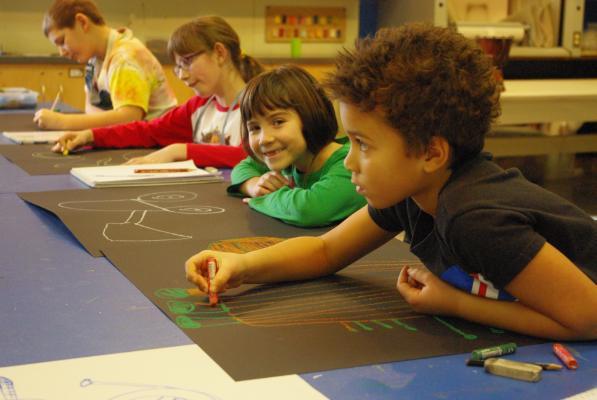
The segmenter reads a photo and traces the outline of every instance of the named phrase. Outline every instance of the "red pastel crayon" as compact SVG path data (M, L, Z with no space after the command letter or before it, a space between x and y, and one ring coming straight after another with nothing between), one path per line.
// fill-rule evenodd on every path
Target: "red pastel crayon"
M208 287L209 305L213 307L218 303L218 297L217 293L211 291L211 286L212 282L215 278L217 270L217 261L214 257L207 258L208 280Z
M554 343L552 347L555 354L562 362L568 369L578 369L578 364L574 357L570 353L562 344L558 343Z

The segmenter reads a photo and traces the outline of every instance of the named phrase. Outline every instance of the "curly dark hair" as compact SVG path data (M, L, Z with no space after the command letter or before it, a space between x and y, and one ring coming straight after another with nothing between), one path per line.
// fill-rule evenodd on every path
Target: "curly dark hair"
M254 155L249 145L249 134L246 123L256 115L266 115L268 111L279 109L292 109L299 115L302 125L302 132L308 149L312 154L316 154L326 145L334 140L338 130L338 125L332 103L322 87L313 76L303 69L295 65L286 64L265 72L250 80L246 87L240 100L241 120L241 136L243 145L249 155Z
M415 23L395 28L385 28L378 31L375 36L358 40L354 50L344 49L336 59L337 71L327 77L326 85L337 99L355 105L362 111L381 110L389 124L404 136L409 151L419 154L426 149L433 135L446 138L452 150L451 161L452 168L480 153L484 144L484 138L492 122L499 114L499 87L494 77L494 67L490 58L471 41L450 29L431 26L427 24Z

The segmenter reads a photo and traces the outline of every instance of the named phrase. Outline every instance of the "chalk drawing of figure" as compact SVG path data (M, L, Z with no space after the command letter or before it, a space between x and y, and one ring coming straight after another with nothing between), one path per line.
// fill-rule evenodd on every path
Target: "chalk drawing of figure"
M165 191L140 195L133 199L73 201L62 202L57 205L62 208L83 211L109 212L130 211L128 218L122 222L106 222L102 233L105 239L111 242L137 242L182 240L191 239L192 236L151 227L143 223L148 213L155 212L162 212L178 214L200 215L216 214L226 212L223 208L212 206L187 204L197 198L197 193L185 191Z

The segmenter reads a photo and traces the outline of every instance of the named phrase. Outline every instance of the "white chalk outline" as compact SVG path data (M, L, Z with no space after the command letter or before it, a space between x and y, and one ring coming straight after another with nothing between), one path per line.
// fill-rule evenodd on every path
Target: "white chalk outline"
M142 224L148 212L165 212L178 214L205 215L224 213L226 209L214 206L196 206L190 205L178 208L174 207L166 207L153 203L158 202L178 202L195 200L197 197L197 193L186 191L162 191L139 195L134 199L68 201L58 203L58 207L71 210L101 212L116 212L129 211L131 212L124 222L109 222L105 224L101 234L108 242L156 242L193 239L193 235L187 235L155 228ZM123 226L132 225L139 228L170 236L168 238L152 239L115 239L109 235L108 229L118 225ZM90 209L83 206L84 203L95 204L99 203L132 202L140 203L150 209L127 208L123 209ZM72 204L81 205L73 208Z

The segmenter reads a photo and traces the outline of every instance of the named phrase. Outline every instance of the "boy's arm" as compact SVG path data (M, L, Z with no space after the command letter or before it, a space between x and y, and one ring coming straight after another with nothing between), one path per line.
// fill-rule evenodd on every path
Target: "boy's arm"
M144 113L141 108L134 106L124 106L117 109L97 113L85 114L66 114L52 111L47 109L39 110L36 114L34 120L40 128L62 130L81 130L118 124L126 123L143 119Z
M402 271L398 283L398 289L416 311L451 315L483 324L498 327L534 336L563 340L584 339L597 339L597 286L560 252L548 243L545 243L538 253L529 263L505 288L509 293L518 298L518 302L499 301L471 295L449 285L428 271L410 268ZM410 282L409 277L422 285Z
M85 114L65 114L54 112L50 110L40 110L33 119L40 127L48 129L73 130L81 130L108 126L142 120L148 111L151 88L141 68L127 61L124 57L117 55L110 60L109 83L113 110L98 112L98 109L91 105L89 91L86 87Z
M573 338L584 339L597 339L597 285L593 282L561 252L547 242L531 261L505 288L509 292L519 299L521 303L550 319L567 330L572 330Z
M370 218L366 205L333 229L319 237L305 237L290 239L269 248L246 254L249 271L246 283L252 283L286 281L310 279L332 274L360 258L393 238L396 234L382 229Z
M187 278L202 290L206 290L206 282L201 272L202 265L208 257L215 256L219 261L219 268L213 287L215 291L222 291L227 287L232 287L242 283L261 283L309 279L332 274L393 238L395 233L385 231L377 226L370 217L366 206L320 237L300 237L287 240L270 247L241 255L208 251L204 251L190 258L186 264Z
M89 92L86 86L84 86L85 90L85 102L84 113L89 114L97 112L102 112L103 110L97 108L91 104L91 100Z

